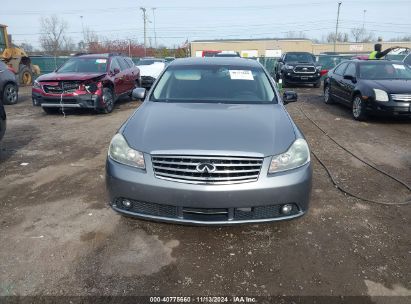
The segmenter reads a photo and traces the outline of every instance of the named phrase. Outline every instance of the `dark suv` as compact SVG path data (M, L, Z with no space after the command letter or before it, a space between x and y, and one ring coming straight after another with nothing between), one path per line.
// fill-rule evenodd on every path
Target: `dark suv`
M316 87L321 87L321 66L316 63L315 55L307 52L289 52L281 56L275 69L275 74L276 80L282 79L284 87L290 84L312 84Z
M131 59L117 54L90 54L75 56L67 61L53 73L43 75L38 78L34 83L32 91L33 106L41 106L46 113L50 113L55 112L62 108L85 108L94 109L103 113L110 113L113 109L115 101L122 96L131 95L134 88L140 86L140 72Z

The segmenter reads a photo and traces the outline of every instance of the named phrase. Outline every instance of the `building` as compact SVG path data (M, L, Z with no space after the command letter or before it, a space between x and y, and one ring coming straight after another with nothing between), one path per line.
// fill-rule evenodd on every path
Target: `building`
M269 38L265 39L233 39L211 40L196 40L191 42L191 57L202 57L205 51L234 51L239 53L243 57L280 57L282 53L294 51L309 52L313 53L317 55L321 53L332 52L334 51L334 43L317 44L308 39L296 39ZM370 53L374 48L374 43L350 43L352 42L342 43L336 43L336 53L348 53L353 54ZM382 42L384 49L394 46L399 46L411 48L411 42Z

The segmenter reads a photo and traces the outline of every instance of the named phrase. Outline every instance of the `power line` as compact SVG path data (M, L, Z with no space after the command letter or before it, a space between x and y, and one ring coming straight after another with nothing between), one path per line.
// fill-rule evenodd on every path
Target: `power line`
M166 10L200 10L198 11L207 10L239 10L262 9L271 9L285 7L294 7L297 5L301 5L306 4L306 1L287 1L287 3L280 3L272 5L256 5L234 6L204 5L206 6L169 6L157 7L157 9ZM0 15L23 15L32 14L36 15L41 14L50 14L57 13L61 15L65 15L85 13L84 9L65 9L63 12L61 9L51 10L5 10L3 9ZM139 8L135 6L131 6L127 7L93 8L92 13L93 15L97 12L104 12L113 13L113 11L122 11L120 10L132 11ZM389 0L390 4L409 4L409 0ZM386 3L386 0L376 1L378 0L362 0L361 4L371 3L375 4L376 3ZM331 3L328 1L316 2L311 2L310 6L328 5ZM344 1L345 4L358 4L358 1Z
M297 26L299 25L304 26L308 24L310 25L314 25L327 23L331 23L330 19L326 21L316 21L308 22L294 23L296 22L288 23L275 23L267 24L235 25L230 25L233 29L231 30L235 30L239 28L259 27L262 26L278 26L283 27L288 26ZM171 31L176 32L180 31L186 33L201 31L209 32L209 28L220 28L225 25L221 25L219 26L213 26L195 27L194 30L188 30L183 27L175 27L177 30L173 30L174 27L158 27L155 29L164 29L161 31ZM135 27L127 27L129 28L108 29L104 29L93 31L97 33L100 32L115 32L122 31L135 30ZM13 36L24 36L37 35L46 34L43 32L38 32L36 33L14 33ZM77 31L73 31L65 33L69 34L80 34L83 32Z
M260 9L264 9L295 6L295 4L284 3L284 4L253 6L171 6L157 7L158 9L165 10L197 10L201 11L206 9L217 10L239 10ZM85 13L84 9L65 9L63 12L60 8L55 10L15 10L2 10L1 15L28 15L32 14L36 15L43 14L50 14L57 13L61 15L70 15L74 14ZM96 12L102 13L106 12L109 13L113 13L113 11L118 11L123 10L130 11L138 9L138 7L133 6L131 7L122 7L100 8L93 8L93 14L98 13ZM310 3L311 6L316 5L321 5L325 3L321 2L317 2L315 3Z
M156 31L160 30L163 32L174 32L195 33L203 31L205 32L209 32L209 29L219 29L225 26L230 26L230 30L235 30L243 28L247 29L251 27L270 27L283 28L289 26L304 26L305 29L307 25L323 25L327 26L334 21L327 19L322 20L303 22L296 22L274 23L245 24L223 24L207 26L208 25L201 26L197 26L192 29L187 29L187 27L181 26L176 26L160 27L156 26ZM135 27L126 27L122 28L116 28L104 29L93 31L97 33L102 32L111 32L128 31L135 30ZM383 23L367 21L367 24L379 24L381 25L386 24L390 24L394 26L411 26L411 24ZM344 19L339 21L339 23L344 24L348 26L358 23L358 20L350 20ZM31 36L45 34L41 32L35 33L13 33L13 36ZM81 34L84 32L74 31L69 32L65 32L68 34ZM398 33L405 33L400 31L387 31L385 32Z

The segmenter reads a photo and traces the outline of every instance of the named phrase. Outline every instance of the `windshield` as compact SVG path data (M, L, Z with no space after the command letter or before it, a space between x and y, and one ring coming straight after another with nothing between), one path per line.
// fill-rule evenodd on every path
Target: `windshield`
M163 62L163 60L159 59L144 59L139 61L138 61L137 65L149 65L153 64L157 62Z
M315 61L312 55L310 54L303 53L299 54L287 54L285 60L289 62L299 62L304 63L302 62L310 63L314 61Z
M76 58L71 58L60 67L57 71L59 73L105 73L107 68L107 58L84 58L78 57Z
M360 78L365 79L373 80L396 79L402 79L411 80L411 68L401 63L394 63L386 62L382 63L368 62L360 65Z
M151 96L151 100L155 101L170 102L193 102L216 103L251 103L262 104L277 103L276 96L274 91L267 76L262 68L256 68L232 66L213 66L196 66L172 67L168 68L159 81Z

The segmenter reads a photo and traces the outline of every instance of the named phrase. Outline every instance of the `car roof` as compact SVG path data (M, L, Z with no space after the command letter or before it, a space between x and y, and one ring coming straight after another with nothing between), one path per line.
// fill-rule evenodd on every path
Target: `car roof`
M186 58L177 59L171 62L168 66L174 66L195 65L203 66L210 65L228 65L248 67L261 67L258 61L236 57L192 57Z
M109 56L109 54L80 54L73 57L86 58L108 58Z
M312 53L308 52L287 52L284 54L308 54L312 55Z
M140 58L140 60L165 60L163 58L149 57L144 57Z
M347 60L342 62L342 63L347 62L352 62L361 64L364 63L370 63L381 64L385 63L398 64L404 65L404 63L403 61L395 60L386 60L382 59L378 60L368 60L354 59L350 59L352 60Z
M73 56L73 57L84 58L108 58L116 56L125 57L127 57L123 55L118 53L101 53L85 54L81 54L81 53Z

